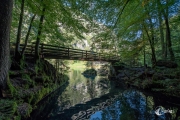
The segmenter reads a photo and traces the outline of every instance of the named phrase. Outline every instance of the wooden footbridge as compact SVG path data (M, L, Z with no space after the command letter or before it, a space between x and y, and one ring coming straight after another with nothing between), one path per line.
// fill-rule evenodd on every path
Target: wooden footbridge
M93 61L100 61L115 62L120 60L120 57L118 55L112 54L107 54L99 53L91 51L77 49L65 47L59 46L50 45L46 44L40 44L39 49L39 53L41 57L41 58L52 59L57 59L72 60L76 60ZM35 44L29 44L28 46L27 44L25 55L34 55L35 51ZM21 50L24 46L24 44L21 44L20 46Z

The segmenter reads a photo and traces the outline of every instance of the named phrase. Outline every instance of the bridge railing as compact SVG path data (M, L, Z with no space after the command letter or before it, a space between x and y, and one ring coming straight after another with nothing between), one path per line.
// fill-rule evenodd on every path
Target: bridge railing
M118 60L119 58L119 56L116 56L112 54L108 54L98 53L91 51L77 49L64 47L60 46L49 45L45 44L40 44L40 49L41 55L42 53L45 57L49 57L53 56L55 57L70 58L70 59L77 58L85 59L102 60Z
M67 59L80 60L78 59L85 60L94 60L111 61L117 61L119 60L119 56L112 54L107 54L99 53L92 51L83 50L71 48L61 46L49 45L41 43L39 46L39 51L40 56L46 58L63 59ZM34 55L35 53L35 43L31 43L33 44L28 44L26 48L26 54L30 55ZM20 44L20 45L21 50L24 46L24 44Z

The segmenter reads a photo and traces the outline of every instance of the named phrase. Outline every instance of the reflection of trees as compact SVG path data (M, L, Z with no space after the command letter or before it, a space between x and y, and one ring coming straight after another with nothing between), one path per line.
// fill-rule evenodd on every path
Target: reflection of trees
M100 77L97 83L100 88L103 89L107 89L111 86L108 85L110 85L110 81L106 78L102 77Z
M94 80L92 80L88 78L86 83L87 87L87 92L89 93L90 97L91 98L95 98L97 92L96 91L96 86Z
M153 111L153 98L151 97L146 96L140 92L135 90L128 90L119 95L117 100L110 106L106 107L106 109L102 110L102 112L101 116L103 120L114 120L112 119L121 120L133 120L142 119L140 120L147 119L154 119L154 113L149 111ZM150 103L147 103L148 102Z
M60 111L68 108L68 106L69 108L71 104L69 96L67 93L68 92L64 92L61 96L58 97L58 106L60 106L59 111L60 109Z
M68 85L69 84L68 82L62 86L60 86L62 87L53 92L48 96L43 99L40 103L41 104L37 104L37 109L35 109L31 115L31 117L27 120L34 120L47 119L47 117L50 117L48 116L54 113L57 113L59 109L59 107L58 109L56 102L57 104L58 96L56 95L61 95L62 93Z
M128 103L131 108L132 109L134 110L136 115L139 119L143 119L145 116L147 109L147 105L146 96L140 92L135 90L131 90L127 91L124 95L124 99L125 98L127 103Z
M108 90L112 87L110 85L110 81L105 77L99 77L97 81L97 85L96 89L97 87L99 94L100 92L100 96L101 95L105 94L110 91Z
M134 110L130 107L126 101L121 101L121 106L120 111L121 109L121 114L120 119L123 120L136 120L137 118L137 117Z
M84 78L81 74L82 71L75 70L71 70L71 72L69 72L69 74L70 80L71 80L75 82L79 82L83 80Z
M102 115L102 119L105 120L136 120L136 118L135 113L123 98L121 96L121 98L117 100L110 106L103 110Z

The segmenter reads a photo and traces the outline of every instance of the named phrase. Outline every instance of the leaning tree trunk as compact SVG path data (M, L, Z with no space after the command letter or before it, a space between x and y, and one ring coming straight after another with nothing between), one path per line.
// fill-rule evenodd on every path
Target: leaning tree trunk
M15 57L16 61L19 61L20 59L20 50L19 52L20 46L21 32L22 25L24 12L24 1L26 0L21 0L21 11L19 21L18 29L16 42L15 53Z
M145 25L144 24L144 28L148 38L150 45L150 46L152 53L152 59L151 57L152 61L151 59L152 63L153 68L156 64L156 58L154 46L153 39L154 41L154 36L153 34L151 38L150 36L147 29Z
M155 42L155 37L153 28L153 24L151 19L149 19L150 23L150 27L151 31L150 29L151 33L151 39L149 39L150 41L149 40L152 52L152 62L154 67L156 64L156 60L155 47L154 40ZM148 32L147 33L148 35ZM150 37L150 36L149 35L149 37Z
M42 14L40 18L39 28L38 29L38 33L36 41L35 50L35 58L38 59L39 59L39 51L40 39L43 25L44 17L45 11L45 7L43 7Z
M36 14L34 14L31 19L28 31L26 35L25 42L25 44L23 48L21 53L21 57L24 55L27 45L30 33L31 32L32 24L35 18Z
M6 88L8 73L9 68L10 54L9 56L10 52L9 47L10 34L11 22L12 10L13 4L13 0L0 0L0 87L4 89Z

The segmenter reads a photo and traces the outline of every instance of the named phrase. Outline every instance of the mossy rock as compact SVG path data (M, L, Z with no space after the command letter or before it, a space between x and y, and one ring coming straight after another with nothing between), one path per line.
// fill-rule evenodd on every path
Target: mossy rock
M22 103L24 104L20 104L18 107L18 113L24 118L25 118L29 117L31 112L32 112L32 108L30 104L26 103Z

